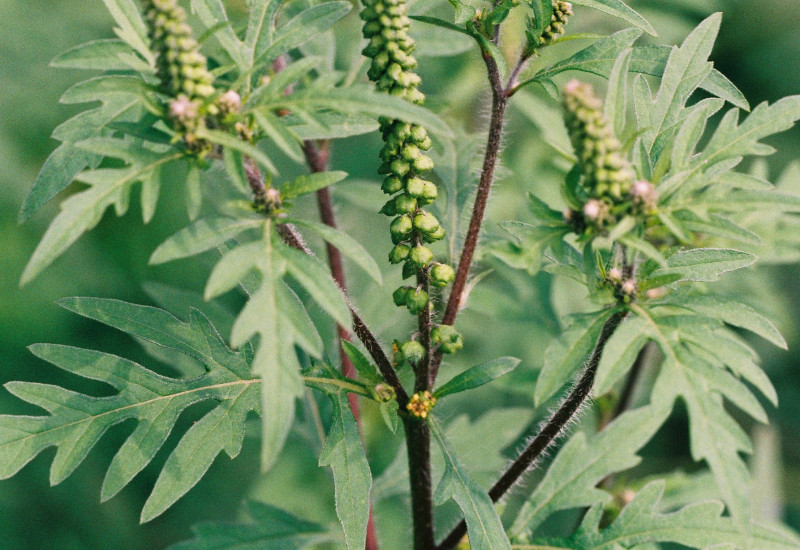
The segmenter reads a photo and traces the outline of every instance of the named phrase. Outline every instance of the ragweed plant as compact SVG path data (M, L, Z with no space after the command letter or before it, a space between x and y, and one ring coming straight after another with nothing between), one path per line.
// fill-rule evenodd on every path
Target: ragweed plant
M25 220L76 180L85 185L66 198L22 275L23 284L35 277L113 208L124 215L136 186L145 224L154 217L161 192L185 194L189 224L152 251L151 264L213 258L202 298L177 288L152 294L161 307L84 297L63 299L62 308L134 336L151 356L173 368L169 376L110 353L52 344L32 345L34 355L80 377L103 382L114 390L104 398L30 381L6 384L9 392L46 412L35 416L0 415L0 478L11 477L48 447L56 447L50 481L57 484L73 473L107 430L130 419L136 424L109 464L100 498L111 499L152 463L160 473L140 515L143 522L161 515L195 487L221 452L236 458L256 416L264 471L279 462L291 435L305 442L333 478L332 524L254 501L247 505L251 520L238 525L204 524L175 548L558 549L656 548L671 543L693 548L791 549L800 543L787 528L762 522L750 505L750 473L741 453L753 452L743 415L765 423L767 414L751 387L774 403L777 395L740 328L783 348L787 345L772 322L717 281L753 264L762 245L777 262L799 243L780 228L796 224L800 195L774 189L758 175L736 170L745 158L773 152L762 140L800 121L800 95L750 109L743 95L708 61L722 18L712 14L676 47L638 44L641 33L656 33L642 16L618 0L523 0L423 2L363 0L360 37L341 21L352 8L351 2L250 0L245 19L231 18L219 0L191 0L191 20L176 0L104 0L117 24L118 39L80 46L57 58L54 65L94 69L102 73L67 90L63 102L96 104L55 130L60 143L40 173L20 213ZM425 107L415 40L410 33L417 24L423 33L451 36L477 50L488 80L488 129L473 136ZM541 333L518 338L542 363L533 365L488 348L494 358L471 367L471 345L481 337L458 317L481 293L531 311L552 311L550 303L569 293L572 312L545 348L536 350ZM689 417L689 455L705 472L702 495L675 489L679 474L635 467L680 400ZM549 162L551 177L499 167L509 109L517 100L536 103L535 117L558 155ZM528 219L502 221L503 234L484 222L491 192L500 176L527 188ZM369 225L364 206L393 218L380 229L383 263L402 266L400 288L381 288L385 272L359 240L336 226ZM589 15L588 6L635 26L608 36L570 35L572 22ZM373 193L348 190L348 173L329 169L349 155L371 166ZM479 283L493 272L472 276L478 263L537 292L509 285L500 296ZM514 408L462 394L494 381L501 396L513 395ZM366 449L403 447L375 479ZM325 501L308 488L282 486L276 501L310 493L303 505ZM334 212L331 192L360 196ZM347 286L343 258L365 273ZM569 56L560 47L572 37L590 41ZM155 458L174 431L177 442L162 463ZM411 330L395 312L396 305L417 316ZM316 197L322 223L308 218L308 200ZM334 46L363 54L346 64ZM371 134L377 139L355 148L351 137ZM326 244L326 265L309 234ZM186 429L178 421L183 414L198 416ZM430 85L437 107L449 101ZM509 491L527 479L526 491Z

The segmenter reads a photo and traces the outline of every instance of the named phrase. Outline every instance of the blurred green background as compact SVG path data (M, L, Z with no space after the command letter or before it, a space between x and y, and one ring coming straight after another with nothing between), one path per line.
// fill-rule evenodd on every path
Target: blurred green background
M56 342L101 349L150 364L154 363L136 343L116 332L63 311L53 302L65 296L92 295L152 304L142 285L154 281L201 290L208 268L186 269L194 263L148 268L147 259L157 244L186 223L180 191L165 189L154 221L144 228L136 205L122 219L111 215L26 288L17 287L21 271L57 208L55 201L23 225L17 225L17 212L41 165L57 143L49 137L55 126L78 111L57 101L65 89L88 74L48 68L53 56L84 41L113 36L111 19L100 0L3 0L0 4L0 244L0 384L15 379L43 381L101 393L106 389L73 379L33 357L25 348L35 342ZM242 500L251 497L277 503L322 521L334 520L330 482L301 436L293 436L284 459L267 477L258 473L258 440L250 437L236 462L220 457L202 482L163 516L145 525L138 525L139 512L166 455L164 451L130 486L108 503L99 504L100 484L113 452L133 427L125 424L107 434L75 473L58 487L48 487L48 469L54 451L46 451L10 480L0 481L0 548L11 550L46 549L159 549L189 536L189 525L201 520L237 518ZM796 0L640 0L628 2L653 22L662 43L675 44L704 17L714 11L724 11L722 32L713 57L717 67L742 89L752 105L800 92L800 3ZM465 358L472 362L498 355L515 355L524 358L523 377L540 365L541 349L558 329L556 311L537 302L550 285L548 277L533 278L501 270L490 275L471 297L474 306L461 318L467 342ZM797 355L763 347L764 365L779 391L781 408L769 409L774 427L757 431L757 465L765 508L800 530L800 372ZM483 66L473 52L446 58L425 57L422 61L423 86L433 106L474 132L485 126ZM534 182L523 178L503 177L491 206L490 219L524 218L524 192L550 183L546 168L551 152L537 144L540 134L521 110L511 110L504 157L507 167L520 174L544 174ZM777 319L793 351L800 345L797 265L751 270L743 297ZM388 250L384 219L373 211L381 204L380 193L355 183L336 192L342 203L350 201L353 207L342 212L342 225L364 241L377 259ZM381 289L367 288L358 273L349 272L357 303L385 341L402 335L408 320L382 308L397 276L393 274ZM333 164L360 179L374 179L378 142L374 135L335 144ZM684 422L679 413L647 451L654 460L656 471L669 471L676 462L692 467L686 456ZM367 408L368 442L377 475L392 461L394 447L381 444L385 432ZM531 377L476 396L486 403L526 406ZM800 154L800 128L772 141L781 151L769 160L773 177ZM607 32L624 27L620 22L580 8L571 31ZM358 20L352 13L342 25L340 57L346 62L356 50ZM0 412L37 414L0 389ZM456 399L446 412L451 419L463 412L478 413ZM241 14L244 1L228 2L233 14ZM521 415L516 411L493 422L502 424ZM402 519L395 530L403 532L402 507L391 502ZM423 44L433 38L421 29L417 32ZM309 215L314 215L313 203L299 205ZM484 326L487 315L499 320L493 327ZM509 437L528 420L523 415ZM305 490L290 489L293 483L304 484ZM498 233L491 222L487 233Z

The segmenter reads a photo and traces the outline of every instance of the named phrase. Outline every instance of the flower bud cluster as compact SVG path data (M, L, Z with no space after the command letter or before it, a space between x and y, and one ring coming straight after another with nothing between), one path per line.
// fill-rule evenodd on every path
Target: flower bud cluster
M385 176L381 189L391 197L381 210L383 214L394 217L389 229L394 247L388 256L392 264L404 264L403 273L404 278L423 272L428 272L433 286L446 286L456 276L451 266L434 262L433 252L425 245L444 238L446 232L435 216L422 209L438 197L438 188L423 175L433 169L433 161L425 152L433 145L424 127L398 120L381 119L381 131L384 145L380 153L382 162L379 172ZM372 59L368 74L379 90L421 105L426 97L417 89L421 79L414 71L418 63L412 54L415 46L413 39L409 36L410 20L407 15L408 8L405 0L362 0L364 7L360 17L365 21L362 34L370 41L362 53ZM399 307L407 307L411 313L418 313L429 306L429 296L425 290L402 286L392 296Z
M565 120L572 144L578 157L578 162L583 178L583 186L588 197L580 213L570 212L572 221L579 221L586 226L600 229L612 224L633 205L637 203L645 208L654 208L656 199L655 190L647 181L634 184L635 176L633 169L622 153L620 141L615 137L612 126L604 114L602 102L594 93L590 85L572 79L565 87L564 98Z
M438 400L428 391L424 391L413 394L406 407L409 412L414 416L421 419L425 419L436 404Z
M160 81L162 93L174 97L183 95L191 100L207 98L214 94L213 77L206 67L207 60L199 51L199 45L192 35L192 29L186 22L186 13L178 4L177 0L144 0L145 8L145 16L153 49L157 54L157 75Z
M553 13L550 24L543 32L540 41L540 45L547 45L564 33L564 28L568 21L568 18L573 15L572 6L571 2L559 0L552 1Z
M635 278L625 276L622 270L617 267L613 267L606 273L605 282L613 289L615 296L620 303L627 303L636 299L638 292L638 285Z
M157 71L161 92L174 99L169 103L168 117L174 128L183 135L184 140L189 149L197 153L201 153L209 148L209 144L197 138L193 133L205 124L204 117L212 111L216 111L216 106L207 105L208 100L215 92L213 85L214 76L208 71L206 57L199 52L199 45L192 35L192 29L186 22L186 13L178 4L177 0L144 0L144 12L152 49L156 53Z

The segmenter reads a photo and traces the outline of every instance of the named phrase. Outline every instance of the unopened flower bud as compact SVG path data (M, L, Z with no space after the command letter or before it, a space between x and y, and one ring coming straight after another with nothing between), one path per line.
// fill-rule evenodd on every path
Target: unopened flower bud
M453 281L455 277L455 271L450 265L444 264L437 264L432 267L430 272L431 276L431 281L435 286L444 287Z
M435 344L439 344L441 353L453 354L463 348L463 341L462 337L454 327L449 325L441 325L434 328L431 332L431 341Z
M427 212L421 212L415 216L413 220L413 227L421 232L429 234L436 231L441 227L435 216Z
M434 256L432 252L427 247L419 245L412 249L409 257L410 261L419 267L424 267L428 265L432 260Z
M394 244L398 244L410 237L414 225L410 216L408 215L403 215L396 218L393 221L390 227L390 233Z
M411 251L411 247L405 244L399 244L394 246L392 250L389 255L389 259L392 264L399 264L407 259Z
M238 113L241 108L242 104L240 95L235 90L229 90L216 100L222 114L225 115L236 113Z
M400 344L400 350L406 360L413 364L418 363L425 355L426 351L424 346L420 343L416 341L408 341Z
M621 288L622 292L628 296L632 295L636 292L637 286L635 279L628 279L623 282Z
M416 314L428 307L429 298L426 291L419 289L415 289L407 295L406 305L410 312Z
M394 291L393 296L393 300L396 306L401 307L406 305L408 298L409 294L414 290L412 287L400 287Z

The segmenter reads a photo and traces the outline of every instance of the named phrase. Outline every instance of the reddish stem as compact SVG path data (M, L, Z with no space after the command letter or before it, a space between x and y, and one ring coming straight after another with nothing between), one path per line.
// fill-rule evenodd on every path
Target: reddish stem
M309 168L313 174L327 171L330 152L328 140L323 140L316 145L310 141L305 141L303 147ZM336 222L331 195L327 187L317 191L317 197L320 216L324 224L336 229ZM332 276L339 286L346 291L347 287L340 251L329 243L325 243ZM339 340L339 352L344 376L355 378L355 369L351 361L345 352L341 340L351 341L351 335L347 328L337 324L337 333ZM365 550L378 550L377 538L372 507L370 507L366 538ZM361 434L362 433L360 407L357 394L349 393L348 398L351 409Z

